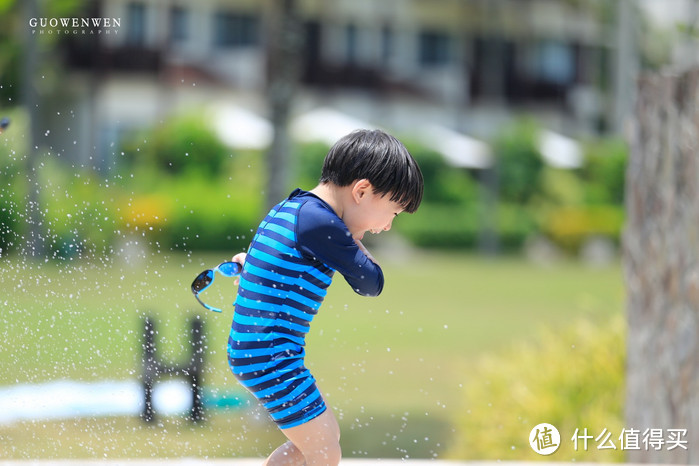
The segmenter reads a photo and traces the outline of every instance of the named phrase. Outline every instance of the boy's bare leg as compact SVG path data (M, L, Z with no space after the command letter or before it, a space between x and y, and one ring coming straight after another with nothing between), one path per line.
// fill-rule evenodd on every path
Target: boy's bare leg
M262 466L280 465L297 466L301 466L305 465L305 459L302 453L294 445L291 441L289 441L276 449L266 460Z
M302 425L281 430L290 441L274 451L264 464L268 466L277 465L338 465L342 454L339 443L340 433L338 423L330 408L312 420Z

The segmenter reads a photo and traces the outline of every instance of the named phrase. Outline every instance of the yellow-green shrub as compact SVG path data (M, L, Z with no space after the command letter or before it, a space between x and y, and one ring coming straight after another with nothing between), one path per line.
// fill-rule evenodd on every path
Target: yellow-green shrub
M580 321L566 329L556 330L550 329L542 333L535 343L521 344L503 353L483 358L475 372L467 376L465 387L465 401L463 407L454 414L455 434L449 456L464 459L493 460L513 460L594 461L617 462L624 460L618 439L623 427L625 344L623 320L620 316L603 325L594 325L588 321ZM554 425L561 433L561 445L558 451L550 456L539 456L528 444L530 430L542 422ZM596 438L606 428L612 434L610 438L616 446L617 450L600 450L594 438L590 440L586 452L580 442L578 451L574 450L572 438L577 428Z
M121 199L121 229L144 236L152 245L168 249L185 250L203 250L238 251L247 246L263 214L262 197L258 194L260 177L256 170L248 169L244 172L232 170L232 175L227 179L222 176L215 177L196 171L189 171L177 176L154 175L145 170L136 174L135 179L138 183L138 190ZM247 173L253 172L250 180L245 180Z
M595 236L602 236L619 240L624 221L624 211L622 207L611 205L594 205L592 206L571 206L551 209L542 226L542 231L560 245L573 250L578 249L585 239Z

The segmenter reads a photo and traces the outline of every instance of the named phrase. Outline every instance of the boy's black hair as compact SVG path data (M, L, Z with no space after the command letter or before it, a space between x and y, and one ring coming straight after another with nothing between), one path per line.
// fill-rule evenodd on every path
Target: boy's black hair
M424 183L422 174L416 162L402 143L392 136L380 130L356 130L337 141L325 157L320 180L321 183L332 183L340 187L347 186L360 179L366 179L372 184L375 193L382 195L390 194L390 201L397 202L409 213L415 212L421 203Z

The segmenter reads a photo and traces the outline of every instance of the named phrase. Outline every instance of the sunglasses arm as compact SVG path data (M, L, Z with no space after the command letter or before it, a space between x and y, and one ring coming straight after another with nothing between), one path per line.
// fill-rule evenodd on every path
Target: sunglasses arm
M222 312L222 310L208 305L205 303L199 298L197 293L195 293L194 296L199 303L204 307L209 310L220 313Z

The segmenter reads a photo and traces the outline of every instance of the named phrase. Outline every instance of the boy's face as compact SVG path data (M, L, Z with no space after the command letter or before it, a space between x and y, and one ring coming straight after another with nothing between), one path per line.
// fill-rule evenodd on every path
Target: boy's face
M355 240L362 240L366 232L377 233L390 230L394 218L404 210L402 206L396 202L389 200L391 196L376 194L373 191L373 187L368 182L363 184L359 180L352 190L352 203L344 209L343 220Z

